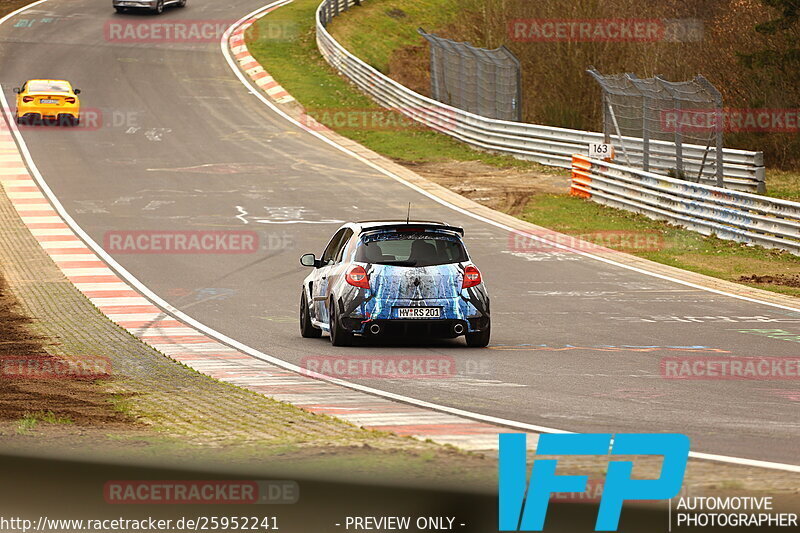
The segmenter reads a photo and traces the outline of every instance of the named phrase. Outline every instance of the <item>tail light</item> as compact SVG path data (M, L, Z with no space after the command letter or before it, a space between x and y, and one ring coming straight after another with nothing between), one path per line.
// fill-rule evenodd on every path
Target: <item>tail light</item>
M462 288L464 289L478 285L482 282L481 275L479 271L476 267L472 266L467 266L464 272Z
M346 277L347 283L356 287L368 289L370 288L368 274L362 266L354 266L348 273Z
M67 103L74 104L76 101L77 100L73 97L66 97L65 100Z
M30 96L24 96L22 100L25 103L29 103L33 101L34 99L34 97Z

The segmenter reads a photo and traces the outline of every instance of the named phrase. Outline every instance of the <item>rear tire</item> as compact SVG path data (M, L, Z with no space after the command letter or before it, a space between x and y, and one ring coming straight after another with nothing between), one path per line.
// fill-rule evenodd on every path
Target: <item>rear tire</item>
M352 345L353 339L353 334L347 331L340 326L336 309L335 301L333 299L330 304L329 317L330 322L329 325L331 342L333 346L348 346Z
M491 331L491 323L489 322L484 330L477 332L471 333L467 333L465 336L467 346L477 348L481 348L485 347L489 344Z
M156 14L160 14L163 13L164 9L164 5L163 0L158 0L158 1L154 10L153 10Z
M27 120L22 117L18 116L16 116L16 123L19 124L24 124L26 121Z
M322 330L314 326L311 321L310 312L306 300L304 292L301 292L300 313L300 326L301 336L305 338L319 338L322 334Z
M177 7L182 8L186 6L187 0L180 0L178 4L177 3Z
M116 6L115 9L117 13L124 13L125 11L125 7L120 6Z
M64 127L73 127L78 125L79 119L71 115L62 114L64 115L58 115L57 122L58 125Z

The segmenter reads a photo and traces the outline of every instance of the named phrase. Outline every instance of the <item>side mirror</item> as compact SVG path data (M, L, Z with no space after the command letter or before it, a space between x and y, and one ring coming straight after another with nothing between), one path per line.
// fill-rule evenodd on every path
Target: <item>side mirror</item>
M13 91L15 94L19 94L21 91L21 89L17 87L16 86L13 90Z
M74 89L73 93L77 95L81 93L81 90L79 89Z
M318 267L319 263L316 258L314 254L310 253L309 254L305 254L300 258L300 262L303 266L310 267Z

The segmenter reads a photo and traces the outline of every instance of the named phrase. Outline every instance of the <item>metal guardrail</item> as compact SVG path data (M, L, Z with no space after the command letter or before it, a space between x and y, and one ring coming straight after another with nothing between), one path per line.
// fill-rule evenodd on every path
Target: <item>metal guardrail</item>
M600 133L489 119L446 105L415 92L379 72L356 57L339 44L327 31L326 26L333 17L365 0L324 0L316 11L316 39L319 50L329 64L384 107L397 110L417 121L479 149L502 153L552 166L570 168L573 153L588 153L588 144L604 142L604 135ZM763 153L732 149L723 149L723 164L726 188L763 193L765 173ZM649 163L652 171L667 173L674 167L675 147L671 142L650 140ZM684 173L697 176L704 164L704 158L716 158L716 149L697 145L683 145ZM642 164L644 158L642 138L621 137L631 164ZM704 178L699 183L713 183L712 179Z
M599 203L641 213L651 218L669 221L707 235L714 234L720 238L755 244L771 248L779 248L800 256L800 203L777 199L700 184L696 184L582 155L574 155L572 161L572 177L571 194L592 199Z

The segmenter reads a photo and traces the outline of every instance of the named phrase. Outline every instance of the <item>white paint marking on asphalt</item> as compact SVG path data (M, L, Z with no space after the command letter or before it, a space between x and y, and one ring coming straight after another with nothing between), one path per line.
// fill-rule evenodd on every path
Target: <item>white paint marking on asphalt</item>
M41 193L37 192L25 192L11 191L7 191L6 193L9 199L32 199L41 197Z
M115 276L114 272L110 269L105 267L103 268L63 268L61 269L65 276L69 277L90 276ZM147 305L151 305L151 303L147 301Z
M83 262L92 261L101 262L95 255L91 254L51 254L50 257L55 262ZM130 291L130 286L126 288Z
M126 322L150 322L172 318L162 313L129 313L115 314L107 313L106 316L115 323ZM129 287L126 283L125 287Z
M140 296L133 297L98 297L90 298L90 300L96 307L115 306L142 306L152 304L148 300ZM109 275L113 275L113 272L108 272Z
M235 217L240 220L245 224L249 224L249 221L245 217L249 214L248 213L242 206L236 206L236 210L240 213Z
M46 250L50 249L71 248L78 248L82 249L86 248L85 244L79 241L46 241L38 243Z
M95 283L83 283L79 282L77 283L73 283L81 292L94 291L118 291L131 290L131 287L127 283L121 282L117 283L113 282ZM61 256L51 256L55 262L63 259L55 259Z
M144 337L150 336L187 337L206 337L206 335L198 331L194 328L186 327L176 327L172 326L166 327L159 327L155 325L152 327L136 328L135 336Z
M34 198L39 201L33 203L15 204L15 208L18 212L25 211L40 211L45 209L49 209L49 202L39 193L40 198Z
M55 224L53 223L64 224L60 217L56 216L36 217L30 217L20 216L21 219L26 225L31 224L44 223Z
M35 229L30 229L32 235L39 237L52 236L72 236L73 232L69 228L59 229L37 229L33 228Z

